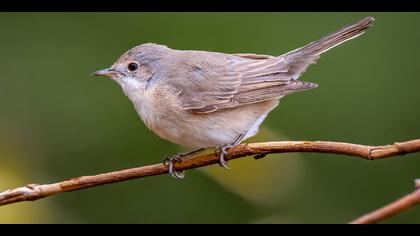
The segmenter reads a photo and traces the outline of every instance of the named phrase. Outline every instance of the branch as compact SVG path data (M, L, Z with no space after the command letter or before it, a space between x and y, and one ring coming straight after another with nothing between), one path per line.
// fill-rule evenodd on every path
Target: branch
M420 181L419 179L415 181L417 190L391 203L379 209L367 214L352 221L351 224L372 224L377 223L385 219L389 218L406 210L415 206L420 203Z
M339 142L319 141L293 141L273 142L242 144L228 150L228 154L224 157L228 160L249 156L253 156L257 159L273 153L304 152L332 153L358 157L369 160L373 160L420 151L420 139L419 139L382 146L371 146ZM0 206L22 201L32 201L59 193L73 191L96 186L156 175L168 173L168 167L162 164L155 164L139 167L90 176L84 176L63 181L51 184L31 184L21 187L4 191L0 193ZM175 168L179 171L201 167L218 163L218 157L213 154L207 154L175 163Z

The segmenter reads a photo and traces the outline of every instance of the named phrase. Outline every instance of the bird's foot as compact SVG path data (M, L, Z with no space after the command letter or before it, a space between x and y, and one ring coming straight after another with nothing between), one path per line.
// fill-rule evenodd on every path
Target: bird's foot
M216 154L219 158L219 164L220 166L225 168L226 169L230 169L229 165L228 167L228 162L225 158L225 156L227 153L227 149L232 148L240 144L240 143L244 137L245 137L246 133L242 133L237 137L233 143L222 145L224 146L218 145L216 147Z
M179 179L183 179L185 176L185 171L179 171L175 170L174 163L176 162L183 161L181 160L185 159L185 154L180 153L170 156L164 158L163 163L166 167L167 165L169 169L169 174L174 178L178 180Z
M191 155L202 151L206 148L200 148L200 149L185 153L178 153L174 155L165 157L163 161L163 163L164 165L169 167L169 173L173 178L178 179L183 179L185 176L185 171L179 171L175 170L174 163L182 161L188 158Z
M216 154L219 158L219 165L224 168L227 169L231 169L228 164L228 162L225 158L225 156L227 153L227 149L237 146L237 144L228 144L223 146L217 145L216 148Z

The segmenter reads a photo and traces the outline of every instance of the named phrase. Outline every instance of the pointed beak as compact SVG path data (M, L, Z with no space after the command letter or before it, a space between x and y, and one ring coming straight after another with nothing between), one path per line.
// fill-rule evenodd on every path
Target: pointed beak
M109 68L105 69L99 70L91 74L93 76L104 76L111 77L119 72L117 72L117 71L111 68Z

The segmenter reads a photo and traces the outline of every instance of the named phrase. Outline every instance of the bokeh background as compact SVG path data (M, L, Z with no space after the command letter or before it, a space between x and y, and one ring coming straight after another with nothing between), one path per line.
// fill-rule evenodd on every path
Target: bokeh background
M183 149L159 138L146 128L117 84L107 78L91 78L90 73L110 65L129 48L147 42L161 43L173 48L218 51L230 53L246 52L279 55L318 39L343 26L369 15L376 17L375 25L364 35L329 51L300 78L318 83L319 88L286 97L265 121L261 133L250 141L289 140L331 140L376 145L420 138L420 62L418 58L420 54L420 13L0 13L0 190L31 183L48 183L83 175L88 175L160 162L164 156L178 152ZM420 154L414 154L372 162L338 155L305 153L273 155L257 161L247 158L230 162L232 168L229 172L216 166L188 171L185 180L177 181L166 175L151 177L63 194L33 202L27 202L0 207L0 223L344 223L381 206L413 190L413 180L420 177ZM384 222L389 223L420 223L420 208L415 208Z

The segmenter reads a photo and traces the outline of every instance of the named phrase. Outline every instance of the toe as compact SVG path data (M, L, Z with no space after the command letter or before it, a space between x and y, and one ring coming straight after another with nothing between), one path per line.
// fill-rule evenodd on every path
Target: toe
M228 165L228 161L226 161L225 156L223 152L220 152L219 159L219 165L224 168L226 169L230 169L230 167Z
M229 162L224 159L220 159L219 161L219 165L224 168L227 169L231 169L228 164L228 163Z
M172 173L170 173L171 176L177 180L182 179L185 177L185 172L183 171L179 171L173 170Z
M169 173L173 178L178 179L183 179L185 176L185 172L183 171L179 171L175 170L174 163L181 160L178 156L171 156L173 157L165 158L166 163L167 167L168 165Z

